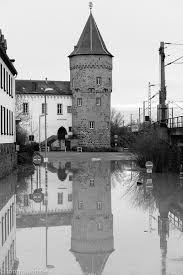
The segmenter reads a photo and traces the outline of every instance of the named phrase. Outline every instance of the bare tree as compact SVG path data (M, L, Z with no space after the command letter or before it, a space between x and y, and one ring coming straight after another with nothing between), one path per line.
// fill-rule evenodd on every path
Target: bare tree
M117 127L122 127L124 123L124 115L118 110L114 108L112 108L111 113L111 126L115 127L119 128Z

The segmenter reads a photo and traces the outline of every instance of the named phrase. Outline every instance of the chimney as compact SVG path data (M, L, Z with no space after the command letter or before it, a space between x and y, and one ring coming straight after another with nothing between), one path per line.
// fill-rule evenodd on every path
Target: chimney
M3 36L1 29L0 32L0 45L4 51L5 53L7 49L7 43L5 37L4 39L4 34Z

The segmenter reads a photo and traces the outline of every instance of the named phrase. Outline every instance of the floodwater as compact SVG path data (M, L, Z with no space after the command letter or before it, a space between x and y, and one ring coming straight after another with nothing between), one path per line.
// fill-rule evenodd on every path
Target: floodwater
M183 185L178 175L166 174L154 174L150 176L138 170L134 161L112 161L100 159L83 159L67 160L61 159L45 166L37 167L30 167L24 171L13 174L0 182L0 274L4 275L15 271L19 274L26 274L97 275L112 275L116 274L135 275L183 275Z

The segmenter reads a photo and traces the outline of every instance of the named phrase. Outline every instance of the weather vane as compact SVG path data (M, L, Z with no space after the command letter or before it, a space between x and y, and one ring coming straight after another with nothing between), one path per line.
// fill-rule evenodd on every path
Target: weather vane
M93 4L90 0L89 5L90 11L92 11L93 5Z

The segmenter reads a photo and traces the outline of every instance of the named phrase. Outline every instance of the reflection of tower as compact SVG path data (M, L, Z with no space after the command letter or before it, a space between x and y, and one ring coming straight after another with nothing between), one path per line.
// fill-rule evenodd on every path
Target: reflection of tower
M167 238L169 235L169 225L168 212L160 212L160 216L158 218L158 232L160 236L160 246L162 258L162 275L166 275L166 265L167 247Z
M90 162L83 165L81 171L74 175L73 182L73 213L72 228L71 251L75 256L81 267L83 274L94 274L98 275L102 273L109 256L114 251L113 228L113 216L111 212L111 190L110 167L110 163L98 161L96 162Z
M0 220L1 224L0 229L0 274L10 274L12 270L16 271L18 267L18 261L16 257L16 208L15 185L16 183L15 178L16 178L14 174L4 179L0 182Z

